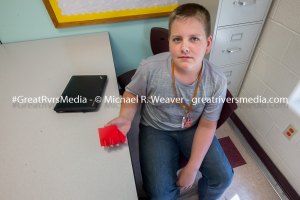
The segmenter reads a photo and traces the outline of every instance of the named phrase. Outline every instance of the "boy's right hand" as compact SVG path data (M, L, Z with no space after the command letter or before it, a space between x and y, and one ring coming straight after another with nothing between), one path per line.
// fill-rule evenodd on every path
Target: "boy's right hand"
M128 132L130 129L131 125L131 121L123 117L119 117L115 118L106 124L105 127L108 126L112 125L116 125L121 132L126 136Z

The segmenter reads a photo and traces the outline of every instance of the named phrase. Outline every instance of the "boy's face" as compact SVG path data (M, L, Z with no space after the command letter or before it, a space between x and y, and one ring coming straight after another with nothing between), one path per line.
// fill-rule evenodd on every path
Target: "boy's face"
M170 33L169 42L169 47L172 57L174 63L176 67L185 72L197 72L202 64L202 61L205 55L210 52L211 47L212 43L212 36L207 37L202 23L198 19L194 17L188 17L190 18L179 19L175 19L172 24Z

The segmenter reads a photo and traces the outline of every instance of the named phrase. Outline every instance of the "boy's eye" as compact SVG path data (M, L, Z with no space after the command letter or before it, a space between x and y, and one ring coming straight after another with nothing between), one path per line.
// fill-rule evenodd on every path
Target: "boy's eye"
M200 38L198 37L192 37L189 39L193 42L201 41L200 40Z
M180 39L182 38L176 37L172 39L173 42L178 43L182 40Z

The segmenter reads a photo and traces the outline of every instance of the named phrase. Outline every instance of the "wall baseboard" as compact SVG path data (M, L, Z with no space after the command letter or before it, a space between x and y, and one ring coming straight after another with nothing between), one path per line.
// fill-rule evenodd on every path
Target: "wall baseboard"
M252 135L250 132L239 118L235 113L233 113L230 118L234 123L240 131L246 140L257 155L269 171L284 192L287 197L291 200L299 200L300 198L299 194L296 191L293 187L288 181L285 177L276 166L270 158Z

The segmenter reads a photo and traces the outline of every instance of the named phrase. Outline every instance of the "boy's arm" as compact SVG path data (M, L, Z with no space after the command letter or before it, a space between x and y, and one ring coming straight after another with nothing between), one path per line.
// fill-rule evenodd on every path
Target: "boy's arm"
M112 125L117 125L118 129L126 136L131 126L131 124L136 112L139 105L139 104L136 100L138 97L135 95L129 92L125 91L123 94L123 98L126 99L130 99L130 103L126 103L122 102L120 111L119 116L115 118L106 124L105 126Z
M199 123L194 136L190 158L187 164L183 169L180 174L177 183L178 186L183 187L190 187L193 183L195 179L197 173L206 154L212 142L215 132L217 124L217 121L210 121L203 117L199 120Z
M212 121L205 119L207 118L202 117L200 120L194 136L192 147L191 155L188 164L187 164L189 168L194 169L198 171L205 156L212 142L215 132L216 131L217 121Z
M138 96L131 93L127 91L126 90L123 94L123 98L127 99L131 99L128 101L126 101L130 103L122 103L121 105L120 114L119 112L119 117L122 117L128 119L131 123L133 119L137 110L139 104L140 103L136 102L140 100L137 100Z

